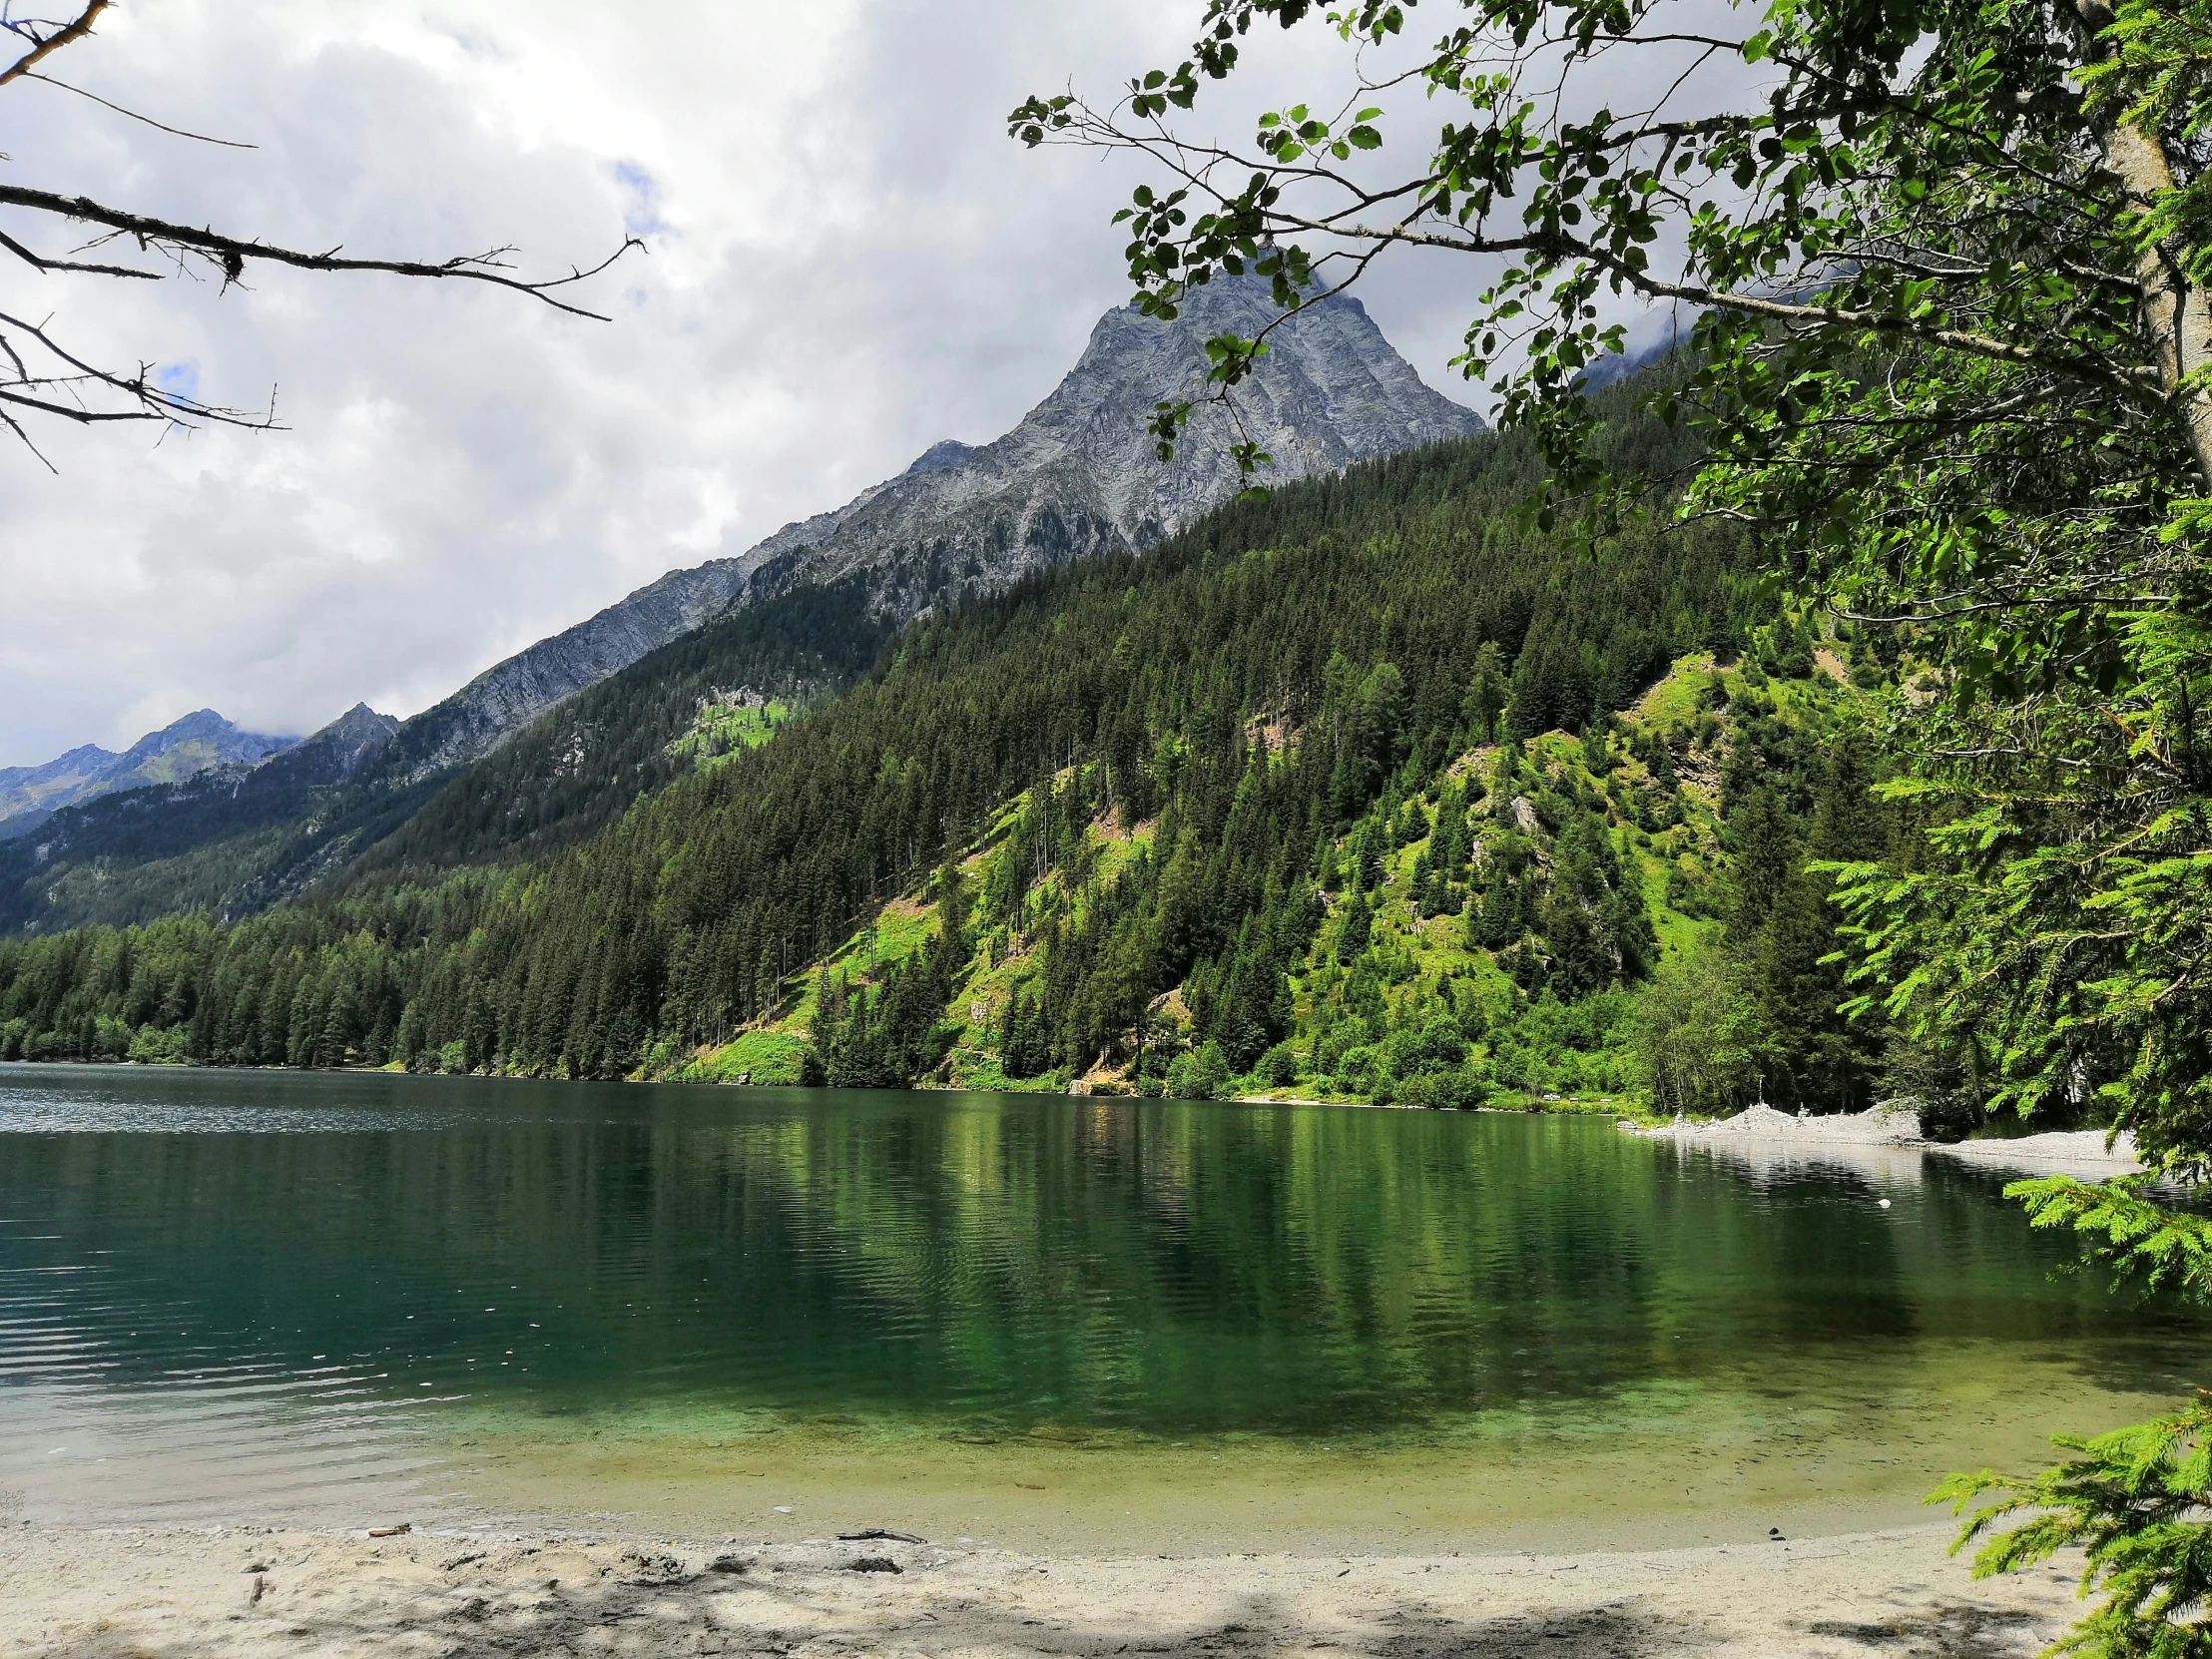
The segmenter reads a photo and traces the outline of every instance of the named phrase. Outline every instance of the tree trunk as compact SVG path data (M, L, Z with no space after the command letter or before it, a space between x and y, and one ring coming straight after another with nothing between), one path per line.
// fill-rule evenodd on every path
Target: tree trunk
M2183 381L2212 364L2212 308L2203 289L2190 283L2163 248L2149 246L2138 255L2136 273L2143 294L2143 323L2154 352L2156 368L2192 450L2200 478L2212 488L2212 402L2203 390L2182 391ZM2115 101L2106 103L2098 134L2106 165L2131 197L2145 205L2177 186L2171 163L2159 138L2118 120ZM2101 33L2113 18L2104 0L2076 0L2076 10L2085 31L2085 55L2092 63L2106 56Z

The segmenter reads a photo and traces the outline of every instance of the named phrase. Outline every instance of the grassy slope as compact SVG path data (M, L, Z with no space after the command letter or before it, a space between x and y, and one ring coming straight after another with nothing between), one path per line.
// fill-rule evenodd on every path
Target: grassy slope
M1601 798L1617 830L1629 822L1619 806L1628 791L1656 791L1650 772L1629 750L1639 734L1681 754L1703 721L1708 740L1677 766L1681 780L1672 798L1678 822L1660 830L1627 830L1661 952L1684 951L1717 922L1669 907L1669 866L1680 866L1694 888L1709 889L1725 864L1717 780L1733 720L1727 708L1708 712L1701 700L1717 675L1709 655L1684 656L1622 716L1605 777L1592 774L1579 740L1554 732L1524 745L1527 762L1561 796ZM1532 1007L1487 951L1463 943L1459 916L1419 917L1412 902L1410 872L1427 843L1424 836L1389 855L1385 882L1375 896L1375 945L1394 962L1384 998L1391 1011L1443 1004L1443 990L1479 1002L1498 1037L1561 1045L1551 1010ZM916 950L938 924L933 905L901 897L795 982L796 997L773 1021L722 1046L666 1059L646 1073L687 1082L797 1082L806 1056L819 967L868 983L888 964ZM955 1033L950 1058L931 1085L966 1089L1064 1092L1074 1081L1062 1072L1020 1080L1005 1077L996 1053L1006 1007L1031 972L1030 956L1000 927L981 937L945 1014ZM1567 1070L1583 1072L1584 1086L1500 1092L1515 1105L1543 1095L1551 1109L1636 1110L1640 1104L1623 1025L1577 1050ZM1327 1019L1343 1017L1342 970L1331 963L1327 924L1292 986L1296 1022L1288 1040L1304 1055ZM1759 690L1791 724L1824 728L1851 694L1833 670L1802 682L1767 680ZM1098 861L1090 879L1066 900L1079 907L1092 884L1109 882L1127 860L1150 852L1154 826L1104 822L1089 829ZM1336 1079L1303 1074L1295 1084L1273 1087L1242 1078L1240 1097L1362 1102L1371 1096ZM964 859L971 872L979 868L1028 804L1026 796L1014 799ZM1461 756L1443 776L1470 780L1486 778L1496 751L1484 747ZM1134 1092L1129 1074L1107 1072L1083 1080L1096 1092ZM1718 673L1733 702L1751 688L1741 667ZM1443 779L1420 803L1433 817ZM1178 992L1161 1011L1171 1026L1181 1001ZM1056 871L1038 886L1063 884Z

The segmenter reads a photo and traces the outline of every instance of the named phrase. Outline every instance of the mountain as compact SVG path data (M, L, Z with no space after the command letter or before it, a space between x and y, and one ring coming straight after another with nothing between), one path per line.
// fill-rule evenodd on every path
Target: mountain
M201 710L145 737L120 756L87 745L37 768L0 769L0 840L28 834L58 810L113 793L182 781L227 764L251 764L291 746L297 740L245 732L212 710Z
M381 753L400 729L401 722L359 703L331 723L274 758L259 771L269 782L282 777L306 785L331 785L349 780L373 758Z
M504 661L408 724L408 755L418 777L471 760L564 698L735 608L796 589L860 577L868 612L899 624L942 604L1000 589L1026 572L1097 552L1146 549L1239 491L1234 417L1220 406L1201 407L1174 463L1160 464L1146 427L1159 400L1203 395L1206 339L1231 332L1252 336L1279 319L1264 281L1223 279L1193 293L1174 322L1151 320L1129 306L1105 314L1073 369L1008 434L980 447L942 440L899 475L869 488L840 508L784 527L742 555L672 572L587 620ZM1293 480L1482 429L1481 418L1426 386L1352 296L1314 302L1281 320L1253 379L1236 392L1237 416L1272 458L1270 481Z
M80 800L98 792L103 778L120 757L113 753L89 744L71 751L53 761L37 767L0 769L0 834L9 821Z
M175 781L121 788L38 816L34 832L0 840L0 932L29 925L124 921L190 909L228 909L242 878L295 840L311 847L320 837L322 816L344 799L345 789L390 743L400 723L359 705L316 733L270 754L208 766ZM250 754L254 744L232 746Z
M1193 293L1175 323L1164 325L1129 307L1102 317L1075 368L1011 432L986 446L939 443L899 477L873 488L839 510L783 529L735 562L757 591L879 571L876 606L901 622L930 608L948 588L960 597L1081 554L1146 549L1237 492L1243 482L1230 451L1242 428L1271 455L1270 481L1288 481L1482 429L1481 418L1429 389L1386 341L1356 298L1332 296L1281 319L1256 376L1236 393L1236 410L1202 405L1173 465L1161 465L1146 426L1158 400L1202 394L1205 340L1228 332L1252 336L1280 319L1263 281L1218 281Z
M782 530L742 556L673 572L581 624L502 662L438 705L400 724L359 708L278 762L237 776L223 768L183 785L82 800L31 842L0 842L0 932L137 921L187 909L246 915L358 868L408 872L536 856L584 837L724 750L725 733L691 731L725 698L742 692L788 709L820 705L866 672L883 642L906 621L956 607L1081 556L1148 549L1239 489L1227 412L1204 407L1174 465L1161 465L1144 428L1157 400L1202 390L1205 339L1225 332L1256 333L1276 318L1263 283L1212 283L1169 325L1120 308L1101 319L1076 366L1009 434L986 446L947 440L843 507ZM1238 417L1274 458L1272 476L1293 481L1481 429L1479 418L1424 386L1354 299L1313 302L1282 321L1251 385L1238 389Z
M1075 1088L1206 1094L1251 1088L1438 1106L1632 1087L1628 992L1655 975L1743 1038L1714 1087L1834 1101L1866 1088L1872 1055L1820 1007L1834 934L1801 857L1862 854L1837 801L1853 795L1854 764L1836 676L1759 577L1748 537L1729 523L1633 519L1597 548L1516 515L1540 475L1533 443L1521 434L1449 440L1229 505L1140 556L1125 550L1030 574L996 594L907 624L847 691L783 724L762 717L759 622L798 635L789 594L686 637L542 718L526 735L454 780L394 837L407 862L228 926L188 917L130 933L0 941L0 1057L114 1056L615 1077ZM604 827L517 869L480 867L518 800L535 834L539 784L584 779ZM1674 473L1696 460L1696 434L1658 422L1625 385L1599 394L1606 462ZM680 720L733 744L660 787L631 793L635 764ZM1731 888L1734 849L1757 874L1794 870L1786 902L1756 903Z

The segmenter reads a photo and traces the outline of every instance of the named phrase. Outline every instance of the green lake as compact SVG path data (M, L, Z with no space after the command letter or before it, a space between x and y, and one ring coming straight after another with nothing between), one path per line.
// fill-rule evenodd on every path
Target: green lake
M1730 1540L1789 1530L1921 1523L1920 1496L1950 1467L2031 1463L2051 1432L2092 1432L2161 1407L2207 1380L2205 1321L2115 1299L2000 1197L2001 1177L1907 1153L1842 1164L1765 1163L1628 1136L1603 1119L998 1096L740 1090L449 1079L0 1066L0 1514L50 1521L451 1522L532 1516L793 1538L873 1524L1029 1546L1167 1549Z

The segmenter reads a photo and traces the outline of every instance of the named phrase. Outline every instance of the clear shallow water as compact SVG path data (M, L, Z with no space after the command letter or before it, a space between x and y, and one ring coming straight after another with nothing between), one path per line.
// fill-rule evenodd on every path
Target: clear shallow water
M550 1510L663 1516L808 1530L838 1506L1005 1534L1075 1527L1086 1503L1142 1541L1270 1524L1285 1538L1662 1516L1670 1527L1814 1513L1897 1520L1942 1468L2029 1458L2047 1432L2107 1427L2196 1384L2208 1327L2190 1316L2118 1305L1999 1197L2000 1178L1936 1161L1763 1169L1617 1133L1608 1120L967 1096L712 1090L464 1080L0 1067L0 1505L40 1518L337 1518Z

